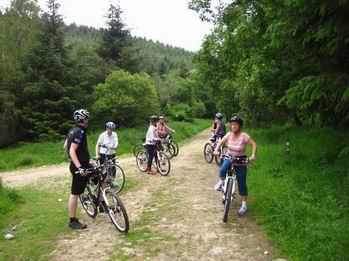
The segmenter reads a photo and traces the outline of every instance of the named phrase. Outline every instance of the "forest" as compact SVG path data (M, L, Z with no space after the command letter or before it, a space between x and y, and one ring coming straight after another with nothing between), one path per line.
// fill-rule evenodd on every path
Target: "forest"
M118 5L111 5L106 16L106 27L101 29L64 23L59 12L60 5L58 0L48 0L48 13L41 11L35 0L13 0L10 7L0 11L0 51L1 55L0 72L0 146L4 147L22 140L55 139L63 136L72 123L71 113L78 107L88 108L95 117L97 126L107 120L117 121L122 127L135 126L143 122L151 114L161 113L183 121L198 117L211 118L219 110L227 117L238 112L250 127L266 126L271 123L282 123L290 122L298 125L329 126L345 129L349 127L349 61L348 57L349 27L347 20L349 13L348 1L306 1L292 0L274 1L270 0L256 1L252 0L220 1L217 7L211 0L191 0L188 7L197 12L200 18L214 23L214 30L205 38L199 51L194 53L157 42L133 36L122 18L122 11Z

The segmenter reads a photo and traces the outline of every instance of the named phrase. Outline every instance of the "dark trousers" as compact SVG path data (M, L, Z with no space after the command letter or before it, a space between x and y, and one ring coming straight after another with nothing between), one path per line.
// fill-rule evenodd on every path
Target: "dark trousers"
M153 157L154 159L155 149L155 145L151 145L147 144L146 147L148 157L148 161L147 162L148 166L151 166L152 165Z

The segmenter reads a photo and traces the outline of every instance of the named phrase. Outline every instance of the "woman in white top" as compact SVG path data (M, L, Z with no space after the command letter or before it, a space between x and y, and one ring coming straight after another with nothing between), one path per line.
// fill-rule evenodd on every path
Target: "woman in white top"
M219 155L219 149L223 144L227 144L228 150L228 155L238 157L246 157L246 148L247 144L252 146L252 155L248 158L250 162L255 159L257 148L256 142L246 133L241 131L243 125L243 121L238 115L234 115L230 120L231 126L231 132L227 133L221 140L216 147L213 155ZM236 173L238 184L239 193L241 197L242 205L237 214L242 215L246 213L248 209L247 206L247 197L248 193L246 181L247 170L246 166L235 166ZM221 190L226 176L227 171L231 168L232 163L230 159L225 159L221 167L220 172L220 176L221 180L216 184L215 189L217 190Z
M159 137L158 132L156 128L158 120L159 120L158 116L154 115L150 117L150 125L146 134L146 147L148 156L147 169L147 174L151 174L149 175L155 174L151 169L153 159L155 150L156 143L159 139Z
M118 139L117 134L113 131L116 127L115 123L111 122L107 122L109 123L106 123L106 131L100 134L96 146L96 160L100 160L100 164L103 164L105 162L107 155L108 157L109 158L114 158L115 156L115 149L117 148L118 144Z

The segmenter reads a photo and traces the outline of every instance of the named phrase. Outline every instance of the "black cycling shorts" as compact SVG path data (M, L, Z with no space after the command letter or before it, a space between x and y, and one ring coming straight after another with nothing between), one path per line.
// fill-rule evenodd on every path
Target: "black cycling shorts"
M71 192L72 195L79 195L83 193L87 183L88 179L88 177L84 177L79 174L75 174L75 172L78 170L72 161L70 164L70 171L72 175L72 179ZM83 164L82 167L87 168L93 167L89 164Z

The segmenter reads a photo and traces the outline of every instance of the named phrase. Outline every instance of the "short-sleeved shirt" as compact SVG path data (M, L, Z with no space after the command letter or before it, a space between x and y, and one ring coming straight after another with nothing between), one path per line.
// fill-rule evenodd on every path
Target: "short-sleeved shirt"
M107 148L112 148L114 149L109 149L102 147L100 149L100 153L103 154L111 155L115 154L115 149L118 145L118 138L116 133L114 132L111 133L111 135L108 135L108 132L106 131L102 133L101 133L99 137L97 142L99 145L103 145L109 147Z
M224 122L222 120L218 120L217 123L216 128L218 128L218 131L217 129L216 134L222 137L226 134L226 130Z
M157 139L159 138L157 130L155 126L151 125L150 125L147 132L146 137L146 144L150 145L154 145L155 144Z
M250 138L250 136L244 132L240 134L239 138L235 141L233 141L231 136L231 132L226 133L226 137L228 137L227 145L228 149L228 154L232 156L241 156L246 155L246 147L247 143Z
M74 143L79 145L76 151L77 157L79 161L82 165L88 164L90 159L90 155L88 150L87 137L87 129L79 125L76 125L76 126L69 130L67 137L67 151L69 159L71 159L69 152L70 150L71 144Z

